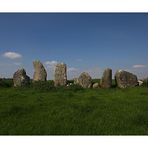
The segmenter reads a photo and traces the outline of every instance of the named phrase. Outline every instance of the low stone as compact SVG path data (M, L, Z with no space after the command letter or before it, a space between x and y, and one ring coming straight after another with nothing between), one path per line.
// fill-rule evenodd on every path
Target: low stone
M66 86L68 87L73 85L73 83L68 83Z
M129 72L122 70L118 70L115 75L115 81L118 87L121 88L134 87L138 85L138 81L137 76Z
M30 83L30 79L29 76L26 75L26 71L23 69L19 69L14 73L13 78L14 87L19 87L28 85Z
M141 86L142 86L144 82L142 80L138 80L138 85Z
M99 83L94 83L92 87L95 88L99 88Z

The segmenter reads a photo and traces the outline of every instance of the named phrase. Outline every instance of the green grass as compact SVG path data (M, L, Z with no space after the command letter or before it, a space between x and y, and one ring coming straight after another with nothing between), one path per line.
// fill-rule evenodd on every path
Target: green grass
M82 89L78 87L72 87L68 89L64 88L50 89L39 89L35 86L36 87L24 88L0 87L0 135L148 135L148 88L144 87L138 87L126 89L122 90L117 88L105 89Z

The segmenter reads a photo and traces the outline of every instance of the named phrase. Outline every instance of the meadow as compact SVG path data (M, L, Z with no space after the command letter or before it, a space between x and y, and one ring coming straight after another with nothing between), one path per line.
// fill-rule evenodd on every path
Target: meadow
M133 88L121 89L115 87L108 89L83 89L78 86L73 86L66 88L62 87L58 88L53 88L53 82L49 81L46 83L40 83L32 84L28 87L20 88L16 88L12 87L12 80L4 80L0 84L0 135L148 135L148 87L137 87Z

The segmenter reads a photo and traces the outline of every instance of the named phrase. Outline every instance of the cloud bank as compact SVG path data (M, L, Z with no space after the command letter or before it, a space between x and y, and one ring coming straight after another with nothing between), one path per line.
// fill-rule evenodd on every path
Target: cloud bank
M66 70L69 72L73 72L78 71L78 69L73 67L70 67Z
M45 64L48 68L52 68L59 62L52 60L54 61L46 61Z

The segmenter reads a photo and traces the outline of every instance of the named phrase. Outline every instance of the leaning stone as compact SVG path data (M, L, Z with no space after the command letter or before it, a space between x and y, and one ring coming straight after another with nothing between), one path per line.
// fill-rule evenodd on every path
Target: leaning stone
M106 88L110 88L112 85L112 70L108 68L106 69L105 69L100 83L101 85L101 87Z
M67 69L66 64L63 63L59 63L55 65L54 81L54 85L57 86L66 86L67 82Z
M39 60L34 60L36 61L33 61L34 70L33 81L46 81L47 79L47 73L43 65Z
M138 85L138 81L137 76L129 72L121 70L120 70L116 72L115 77L115 81L118 87L121 88L134 87Z
M99 88L99 83L94 83L92 87L95 88Z
M84 72L79 76L78 80L78 84L84 88L90 88L92 84L92 79L88 73Z
M13 78L14 87L19 87L28 85L30 83L30 79L29 76L26 75L26 71L24 69L20 69L18 70L14 73Z

